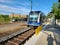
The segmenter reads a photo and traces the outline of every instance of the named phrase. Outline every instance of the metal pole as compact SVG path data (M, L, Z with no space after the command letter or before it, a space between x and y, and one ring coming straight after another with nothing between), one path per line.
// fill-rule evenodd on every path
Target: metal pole
M30 0L31 2L31 12L32 10L32 0Z

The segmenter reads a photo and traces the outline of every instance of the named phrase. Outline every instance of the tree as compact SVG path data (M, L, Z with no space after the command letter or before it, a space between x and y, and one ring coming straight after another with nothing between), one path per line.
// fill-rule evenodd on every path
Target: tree
M60 19L60 2L58 2L58 19Z
M56 19L60 19L60 2L56 3L54 3L52 7L52 12L55 19L55 25L56 23Z
M58 10L58 6L57 3L54 3L52 7L52 13L56 15L57 15Z
M54 3L52 7L52 11L55 16L55 19L60 19L60 2L56 3Z
M60 0L57 1L60 2Z
M9 22L10 20L9 15L4 15L0 14L0 22Z

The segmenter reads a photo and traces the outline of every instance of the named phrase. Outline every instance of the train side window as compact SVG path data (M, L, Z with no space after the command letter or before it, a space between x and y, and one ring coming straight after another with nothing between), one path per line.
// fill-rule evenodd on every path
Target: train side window
M42 21L42 14L40 14L40 21Z

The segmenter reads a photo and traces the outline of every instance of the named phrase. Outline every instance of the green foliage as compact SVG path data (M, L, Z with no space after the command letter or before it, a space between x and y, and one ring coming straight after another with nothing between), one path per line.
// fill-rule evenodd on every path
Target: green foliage
M4 15L0 14L0 22L9 22L10 21L9 16L10 15Z
M52 10L53 14L57 15L58 9L58 3L54 3L52 7Z
M47 18L51 18L52 16L50 13L47 17Z
M60 2L56 3L54 3L52 7L52 11L55 16L56 19L60 19Z

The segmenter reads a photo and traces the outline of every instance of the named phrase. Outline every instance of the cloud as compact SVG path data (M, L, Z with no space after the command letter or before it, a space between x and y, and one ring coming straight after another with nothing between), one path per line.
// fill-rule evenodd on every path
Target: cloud
M10 12L19 13L26 13L30 11L29 9L22 7L17 8L5 5L0 4L0 10L8 12L12 13Z
M25 5L28 6L30 5L30 3L25 1L25 0L21 2L21 0L20 1L16 0L0 0L0 2L5 3L15 4L19 4L23 6Z
M28 2L20 2L19 4L23 6L30 6L30 3Z
M11 0L0 0L0 2L5 3L11 3L13 1Z
M11 12L18 13L28 13L30 11L29 6L30 6L29 2L25 1L25 0L21 2L22 1L14 0L0 0L0 2L5 3L3 4L0 3L0 13L2 11L8 12L6 13L10 12L11 14ZM14 6L15 4L15 8ZM19 4L19 5L18 6L18 4ZM3 12L3 13L4 13L5 12Z

